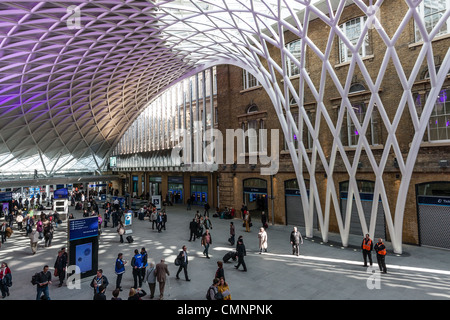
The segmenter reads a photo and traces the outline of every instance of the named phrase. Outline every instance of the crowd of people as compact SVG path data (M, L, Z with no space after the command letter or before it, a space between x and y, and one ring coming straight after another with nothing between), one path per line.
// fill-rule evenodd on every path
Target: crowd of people
M128 294L128 300L140 300L147 296L153 300L156 296L157 282L159 290L159 299L164 299L164 291L170 275L168 264L162 259L156 264L150 261L148 252L143 246L140 250L136 248L129 265L122 252L118 254L114 264L115 278L115 287L112 293L111 300L121 300L120 294L123 290L122 286L122 278L129 267L133 278L133 284ZM1 225L0 230L3 244L9 236L5 229L10 229L10 237L15 221L17 225L16 229L30 239L31 254L36 254L39 242L45 247L51 247L54 232L62 222L57 211L37 214L27 208L16 203L11 211L7 210L3 212L5 220ZM151 228L159 233L166 229L167 213L165 208L158 209L151 202L136 211L131 211L127 206L124 210L118 201L107 202L103 205L104 213L100 215L100 209L93 198L84 199L83 207L80 211L83 217L98 216L99 231L106 227L116 228L120 243L124 242L125 227L123 222L125 214L132 214L139 220L148 220L151 224ZM213 277L213 281L207 290L205 298L209 300L231 300L230 284L225 280L224 264L231 259L238 262L233 266L238 270L242 266L244 272L249 271L245 259L247 252L242 234L235 241L236 231L235 222L240 220L233 219L229 224L229 235L228 242L232 249L223 256L222 260L217 260L217 269ZM45 265L41 272L35 274L32 281L36 286L36 299L50 299L49 286L52 282L52 276L58 280L58 287L63 286L66 280L69 261L65 246L58 251L53 268L53 275L49 270L49 266ZM210 259L209 250L213 243L212 239L213 222L209 216L209 212L206 207L202 215L198 209L189 224L189 242L199 239L205 258ZM381 238L375 245L367 234L361 245L365 267L368 261L372 267L372 250L376 251L380 272L387 273L385 260L386 248ZM106 300L106 290L109 284L107 277L100 268L89 284L93 289L93 300ZM189 255L186 245L183 245L174 263L178 268L174 279L179 280L182 272L186 281L191 281L188 271ZM263 210L261 217L261 224L256 235L259 245L259 254L268 253L269 242L267 218ZM6 262L2 262L0 269L0 290L3 298L10 295L9 289L12 285L12 273ZM304 242L301 234L295 226L290 234L289 241L292 247L292 254L298 256L300 252L299 247ZM249 210L243 205L241 211L242 231L251 232L252 222ZM74 219L73 212L67 218ZM144 289L144 283L149 287Z

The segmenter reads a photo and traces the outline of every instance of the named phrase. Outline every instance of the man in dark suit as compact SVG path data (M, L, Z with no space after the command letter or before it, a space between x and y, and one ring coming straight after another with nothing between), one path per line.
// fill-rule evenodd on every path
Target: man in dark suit
M179 274L183 268L186 281L190 281L187 271L188 258L187 249L185 245L184 245L177 258L178 259L180 263L179 268L176 275L176 279L179 279Z
M239 238L237 242L237 246L236 247L238 259L238 264L234 267L237 269L242 265L244 269L243 271L247 272L247 268L244 260L244 256L246 256L246 249L242 238Z
M193 218L193 219L190 223L189 227L190 231L190 237L189 241L193 240L192 239L192 237L194 242L196 238L196 234L198 227L198 225L195 218Z

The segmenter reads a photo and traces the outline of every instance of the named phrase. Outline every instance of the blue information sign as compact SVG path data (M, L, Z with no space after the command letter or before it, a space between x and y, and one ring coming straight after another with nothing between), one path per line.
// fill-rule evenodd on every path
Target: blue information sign
M69 241L86 238L91 237L98 236L98 216L93 216L95 217L91 217L80 219L69 219Z

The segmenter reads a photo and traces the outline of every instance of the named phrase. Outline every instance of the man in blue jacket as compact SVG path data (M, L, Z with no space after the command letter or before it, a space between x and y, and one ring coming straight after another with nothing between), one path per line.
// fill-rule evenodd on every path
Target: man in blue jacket
M115 264L115 273L117 274L116 285L116 289L119 289L117 290L122 291L121 285L122 277L125 271L125 264L128 262L123 260L123 254L121 253L119 253Z
M139 280L139 287L141 287L143 279L141 275L141 269L143 266L143 255L137 250L139 249L135 249L134 253L135 253L134 257L132 258L131 265L133 269L133 274L134 284L133 288L135 289L139 288L138 287L137 285Z

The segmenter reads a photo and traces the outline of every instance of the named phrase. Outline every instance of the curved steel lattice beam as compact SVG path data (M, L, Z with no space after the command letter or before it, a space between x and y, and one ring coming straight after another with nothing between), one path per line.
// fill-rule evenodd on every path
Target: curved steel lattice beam
M363 232L374 232L378 202L374 202L369 226L364 219L355 176L362 152L366 153L375 176L375 199L381 197L388 228L395 251L401 252L403 217L407 192L420 144L437 97L450 66L449 51L443 58L440 69L436 73L432 42L450 15L448 7L434 28L429 33L418 11L422 0L403 0L408 8L392 37L385 31L376 14L385 1L285 0L218 0L212 1L182 0L150 1L95 0L34 2L21 0L2 2L0 9L0 54L0 157L4 170L11 170L19 165L50 172L100 167L126 130L150 102L176 81L217 64L228 63L240 66L254 75L265 89L273 103L286 138L307 131L313 139L312 152L308 153L302 142L297 153L292 140L287 142L299 183L305 215L307 235L312 236L313 207L316 208L323 239L327 242L330 213L334 207L343 244L348 245L350 225L350 204L342 216L333 177L337 158L341 158L349 177L349 197L355 197ZM423 42L412 71L406 74L395 46L412 19ZM382 65L375 75L368 71L358 52L364 44L364 35L375 25L374 31L386 47ZM392 63L403 90L394 118L389 117L379 93L387 69ZM352 77L357 68L361 73L371 95L364 121L360 124L348 98ZM354 3L367 18L358 41L352 44L338 25L345 6ZM428 66L432 88L420 118L415 111L411 90L424 61ZM387 134L381 161L376 160L365 134L375 108L379 113ZM395 205L389 206L383 176L390 150L396 155L401 175L400 187ZM329 58L337 37L351 54L346 80L340 80ZM345 113L349 116L360 134L353 158L348 157L340 137L340 132ZM414 134L407 157L403 157L396 135L400 119L405 114L410 115ZM333 122L325 103L326 96L325 87L331 81L339 93L341 101L337 122ZM328 26L326 47L320 49L309 36L308 29L312 19L319 19ZM321 60L320 82L316 84L305 68L306 51ZM288 31L302 40L300 61L285 48L284 31ZM327 175L325 207L321 208L316 173L316 164L322 165ZM309 119L303 104L305 89L313 96L317 107L314 120ZM319 138L322 129L331 132L334 142L330 154L325 154ZM287 58L300 69L297 85L290 80L286 66ZM296 122L290 108L290 94L299 106L299 116ZM304 180L304 171L310 180L309 198ZM278 49L281 59L273 52Z

